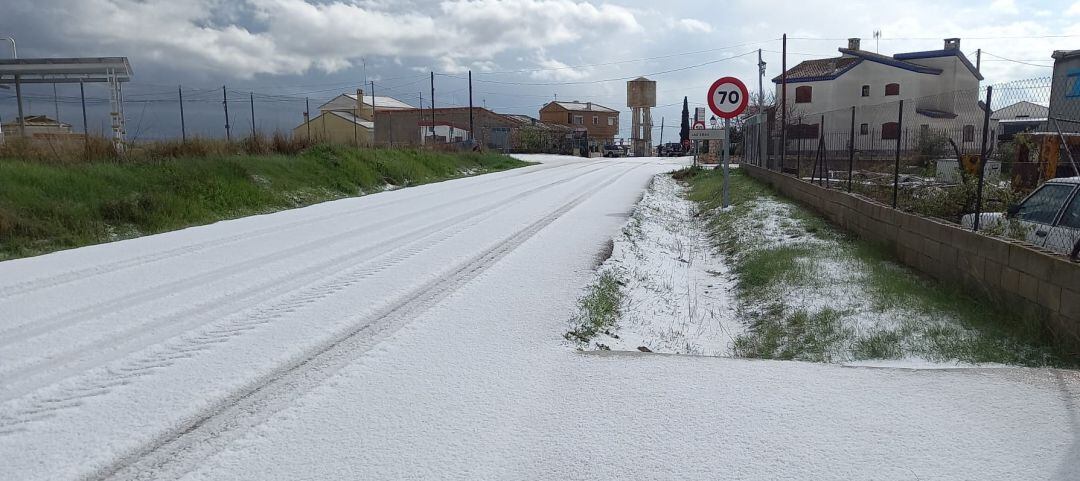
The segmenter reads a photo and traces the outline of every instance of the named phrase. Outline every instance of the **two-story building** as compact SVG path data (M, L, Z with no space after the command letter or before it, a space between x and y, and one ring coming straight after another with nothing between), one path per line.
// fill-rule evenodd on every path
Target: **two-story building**
M568 101L553 101L543 106L539 112L540 121L545 123L566 126L576 132L587 133L590 143L594 145L612 142L619 132L619 111L592 102Z
M984 112L980 99L979 84L983 77L960 50L960 40L956 38L945 39L943 49L902 53L889 56L862 50L859 38L851 38L846 48L839 48L839 57L803 61L775 79L777 100L786 92L789 149L792 141L816 140L824 131L828 149L846 148L850 140L854 114L855 148L862 150L894 150L899 139L906 148L915 148L917 143L930 134L953 139L962 150L978 149ZM902 126L899 111L899 100L905 100Z
M342 94L319 106L319 115L306 119L303 123L293 129L293 135L302 138L310 138L317 141L341 144L371 145L374 137L375 112L411 110L416 108L393 97L366 95L358 89L356 94L350 93Z

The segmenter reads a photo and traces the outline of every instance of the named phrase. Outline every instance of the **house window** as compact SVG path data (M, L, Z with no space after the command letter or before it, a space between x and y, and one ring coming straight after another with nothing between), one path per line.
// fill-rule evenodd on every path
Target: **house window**
M608 117L608 126L615 126L616 124L616 118L614 117Z
M975 138L974 129L974 125L965 125L962 130L962 142L974 142L974 136Z
M573 122L573 114L568 112L567 115L567 122L568 124L572 124Z
M869 127L867 123L862 123L860 126L860 135L868 135L869 131Z
M869 97L870 95L870 86L868 85L863 85L861 89L861 96L864 97Z
M900 85L897 83L890 83L885 86L885 96L898 96L900 93Z
M599 125L599 118L598 116L594 116L593 115L592 120L593 125Z
M584 119L582 115L574 115L573 118L573 124L576 125L583 125L584 123Z
M899 124L896 122L888 122L883 124L882 123L881 134L881 140L899 140Z
M812 86L800 86L795 89L795 103L808 103L812 102Z

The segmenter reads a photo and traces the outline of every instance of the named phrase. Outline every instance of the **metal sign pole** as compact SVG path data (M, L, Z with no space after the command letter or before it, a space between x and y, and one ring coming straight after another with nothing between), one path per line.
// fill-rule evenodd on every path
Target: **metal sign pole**
M727 208L729 204L729 173L728 169L730 146L730 119L726 118L724 120L724 139L722 144L724 148L723 153L723 190L722 207Z

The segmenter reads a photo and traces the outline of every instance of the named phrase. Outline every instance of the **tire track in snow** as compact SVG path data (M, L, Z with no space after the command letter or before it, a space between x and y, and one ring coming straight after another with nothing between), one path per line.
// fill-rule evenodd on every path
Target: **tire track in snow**
M397 225L399 218L390 218L377 223L361 226L326 237L315 239L281 250L269 253L234 264L227 265L189 277L162 284L146 289L73 310L52 315L42 319L18 325L0 332L0 348L56 330L91 320L99 316L138 306L144 303L179 293L185 290L201 286L209 281L225 277L238 275L269 264L287 262L291 257L309 252L312 248L327 248L336 243L349 240L361 232L376 232L380 229ZM447 204L451 206L458 203L471 201L498 192L519 188L521 184L514 184L489 191L475 194ZM590 163L579 167L583 169L596 164ZM591 173L603 168L598 167L586 173ZM571 170L571 174L580 169L576 168ZM566 172L554 172L559 175Z
M289 405L292 400L315 387L413 319L488 269L523 243L589 198L644 164L636 164L580 194L553 211L461 264L453 271L419 286L337 336L271 373L261 377L188 422L159 436L156 441L102 469L86 479L162 479L178 477L204 458L226 445L246 430L254 427Z
M205 241L168 250L149 254L49 276L32 279L0 287L0 300L88 279L98 276L121 271L129 268L141 266L236 243L286 231L296 229L331 220L339 220L343 217L368 214L374 209L390 207L403 201L413 201L442 193L448 188L443 188L412 197L396 198L371 205L345 211L333 213L280 225L263 228L217 239ZM549 171L565 165L542 166L537 168L507 176L511 178ZM471 196L440 205L439 209L467 202L477 196ZM573 167L584 168L600 163L593 162ZM351 198L344 198L336 200L346 200Z
M152 320L67 352L54 353L6 372L0 378L0 386L6 386L0 402L8 401L60 380L68 376L105 363L194 328L244 310L246 306L257 305L260 300L270 300L343 269L356 269L369 265L377 265L378 269L368 274L375 274L407 259L390 255L399 252L407 252L411 256L438 244L518 203L543 191L579 178L579 173L572 177L562 178L480 207L464 214L444 220L432 226L424 226L371 246L347 252L297 273L291 272L258 284L238 293L232 293ZM62 370L28 384L17 385L18 380L61 365ZM97 353L89 358L81 360L75 365L62 365L88 353ZM343 263L356 258L368 259L352 267ZM395 262L378 263L388 256ZM424 246L422 250L411 250L416 245ZM590 174L600 169L593 169L584 175ZM124 350L125 342L131 346Z

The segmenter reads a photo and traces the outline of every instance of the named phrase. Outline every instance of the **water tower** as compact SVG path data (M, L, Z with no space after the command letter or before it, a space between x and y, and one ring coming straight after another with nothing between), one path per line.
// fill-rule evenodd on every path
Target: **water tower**
M631 109L632 123L631 139L635 156L644 156L651 155L652 147L651 129L652 131L651 108L656 106L656 82L642 77L627 82L627 105Z

